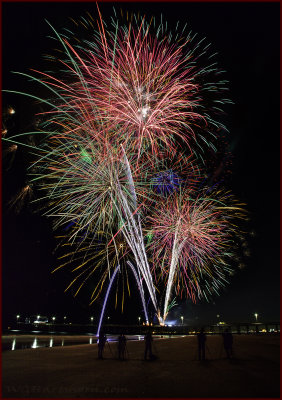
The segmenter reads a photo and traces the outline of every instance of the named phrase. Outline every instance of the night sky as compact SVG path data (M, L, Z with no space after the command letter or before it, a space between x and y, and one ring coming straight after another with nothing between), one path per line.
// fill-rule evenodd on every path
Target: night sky
M151 3L101 3L100 8L104 18L111 14L113 4L126 10L144 13L149 17L162 15L171 27L179 20L183 26L186 21L193 32L198 32L200 38L205 37L219 54L217 59L221 68L226 69L226 77L230 82L230 96L234 103L226 108L228 115L226 122L230 131L229 140L232 151L232 170L231 187L236 196L246 203L250 214L248 241L249 256L244 261L245 267L231 278L231 282L212 303L199 302L196 306L189 301L180 301L170 319L177 319L182 314L188 324L214 322L219 318L225 321L254 321L253 313L257 312L262 321L279 321L279 285L280 281L279 248L279 149L279 7L279 3ZM6 205L27 181L26 168L31 158L20 146L11 165L8 169L10 159L3 153L3 279L3 318L8 321L17 314L67 315L72 319L88 320L90 315L98 315L101 306L99 302L90 307L86 294L75 299L69 294L63 294L69 279L68 273L50 274L55 262L53 234L50 221L33 212L31 204L25 204L18 214ZM9 71L28 72L29 68L43 70L47 68L41 55L53 52L53 41L47 38L51 31L45 20L49 21L58 31L69 24L68 17L78 18L87 12L97 17L96 3L66 3L3 3L3 88L28 92L30 83L24 78L13 74ZM19 95L3 94L3 107L12 106L17 112L10 120L10 132L17 133L27 130L33 118L34 110L31 102ZM135 322L141 313L141 304L132 297L127 303L122 317L109 306L108 313L113 320Z

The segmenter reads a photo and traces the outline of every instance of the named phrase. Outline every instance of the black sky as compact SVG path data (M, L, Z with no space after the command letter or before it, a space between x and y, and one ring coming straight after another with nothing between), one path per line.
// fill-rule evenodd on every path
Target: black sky
M218 53L219 65L223 68L230 83L230 96L235 104L229 107L227 121L232 145L233 165L232 188L236 195L248 204L251 220L249 230L255 232L255 236L249 238L250 257L246 260L246 267L231 279L231 283L213 303L193 305L189 302L181 303L171 318L184 314L187 321L215 321L218 313L226 320L252 320L254 311L258 313L262 320L279 320L279 284L280 280L279 255L279 204L279 153L280 149L279 124L279 28L280 4L268 2L250 3L151 3L115 3L116 8L121 7L125 10L144 13L149 17L162 14L172 27L178 19L183 24L187 22L192 31L207 39ZM25 184L25 168L29 159L19 147L12 169L3 172L3 316L8 319L18 313L34 313L79 315L88 316L99 312L100 303L90 309L85 298L75 299L63 293L67 278L64 274L57 276L50 274L54 261L52 253L53 245L50 222L26 209L17 214L7 211L6 203L17 190ZM68 17L78 18L88 12L97 17L96 4L92 2L86 3L4 3L2 15L3 21L3 77L2 85L4 89L29 91L26 79L13 75L10 71L28 72L28 68L44 70L43 54L52 53L53 42L46 37L51 34L45 18L58 30L68 24ZM3 94L3 106L10 104L16 108L15 129L25 128L33 113L29 103L20 96ZM125 318L133 319L141 313L141 307L131 299L125 311ZM112 3L99 3L103 17L111 14Z

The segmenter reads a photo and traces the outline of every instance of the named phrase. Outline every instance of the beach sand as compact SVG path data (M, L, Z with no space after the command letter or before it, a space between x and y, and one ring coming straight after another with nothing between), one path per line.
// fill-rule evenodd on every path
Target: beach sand
M128 397L135 398L189 398L193 397L210 398L229 398L234 397L261 398L280 397L280 336L262 335L234 335L234 359L226 360L221 335L208 335L206 352L207 360L203 362L197 361L197 338L193 336L153 340L153 352L159 357L154 361L144 361L144 341L127 341L128 359L124 361L116 360L117 344L112 342L105 345L104 360L97 360L97 344L85 344L72 346L4 351L2 357L2 398L124 398Z

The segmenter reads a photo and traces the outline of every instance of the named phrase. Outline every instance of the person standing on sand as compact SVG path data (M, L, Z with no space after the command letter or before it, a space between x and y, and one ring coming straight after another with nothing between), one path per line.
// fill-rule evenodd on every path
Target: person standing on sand
M204 332L204 328L201 328L200 333L197 334L198 344L198 352L199 360L205 360L205 352L206 334Z
M124 334L121 334L118 338L118 356L119 360L124 360L125 358L126 342L126 338Z
M232 349L233 343L233 336L231 332L230 332L228 328L227 328L222 335L223 337L223 345L226 352L227 358L229 359L232 357L233 353Z
M100 331L98 343L98 359L103 359L103 352L106 341L107 341L106 336L103 332L104 331Z
M144 338L145 342L145 347L144 360L148 359L147 358L147 354L149 351L149 359L153 359L152 348L152 342L153 340L152 335L150 331L148 331Z

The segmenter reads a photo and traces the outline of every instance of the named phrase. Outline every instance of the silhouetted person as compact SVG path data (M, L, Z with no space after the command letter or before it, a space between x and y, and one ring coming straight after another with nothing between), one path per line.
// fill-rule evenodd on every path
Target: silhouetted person
M227 358L231 358L233 354L232 350L233 342L233 336L229 329L225 329L224 333L222 334L223 338L223 345L225 349L227 357Z
M98 357L99 359L103 359L103 352L105 344L107 339L106 340L106 335L101 331L100 331L98 343Z
M145 361L147 358L147 354L149 351L149 359L153 359L152 348L152 342L153 340L152 335L150 331L148 331L144 338L145 342L145 350L144 357Z
M205 350L206 334L204 332L204 328L201 328L200 333L197 334L198 344L198 352L199 360L205 360Z
M126 342L126 338L124 334L121 334L118 338L118 357L120 360L124 360L125 358Z

